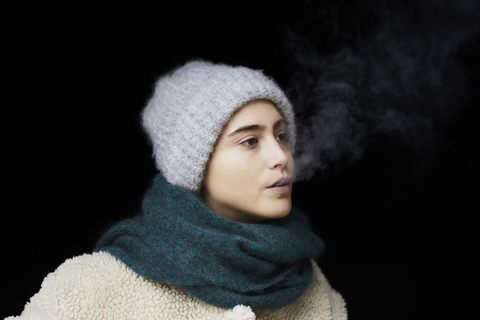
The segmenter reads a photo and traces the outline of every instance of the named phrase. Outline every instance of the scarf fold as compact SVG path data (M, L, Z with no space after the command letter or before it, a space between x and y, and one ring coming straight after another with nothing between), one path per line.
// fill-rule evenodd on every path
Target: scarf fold
M209 304L222 308L231 308L239 304L262 308L280 308L289 304L299 297L308 286L312 277L312 268L310 259L318 257L324 248L323 242L309 230L307 218L294 208L286 218L270 220L260 224L249 224L232 221L215 214L194 192L168 183L162 175L158 174L143 201L141 215L122 221L107 231L101 238L95 247L95 251L106 251L118 258L138 274L149 279L168 284L176 285L197 298Z

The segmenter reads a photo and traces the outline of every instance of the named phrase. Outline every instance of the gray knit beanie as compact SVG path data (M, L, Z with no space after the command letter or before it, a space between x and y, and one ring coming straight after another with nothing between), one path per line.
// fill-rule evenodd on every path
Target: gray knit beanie
M284 119L288 122L287 142L293 153L295 141L295 130L294 115L291 104L280 87L270 78L266 76L262 72L239 66L235 67L223 64L214 64L210 62L194 60L162 76L156 83L154 94L148 102L142 114L142 124L150 138L157 167L170 183L198 192L201 186L205 169L216 142L224 127L237 109L251 101L262 99L272 102Z

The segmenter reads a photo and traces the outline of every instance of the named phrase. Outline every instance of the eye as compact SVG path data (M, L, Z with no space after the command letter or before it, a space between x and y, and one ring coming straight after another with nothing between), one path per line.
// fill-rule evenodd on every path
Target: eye
M276 137L277 142L278 141L285 141L286 139L286 134L284 133L282 133L280 134Z
M246 140L241 143L242 144L248 147L253 147L258 143L258 139L256 138L251 138L247 140Z

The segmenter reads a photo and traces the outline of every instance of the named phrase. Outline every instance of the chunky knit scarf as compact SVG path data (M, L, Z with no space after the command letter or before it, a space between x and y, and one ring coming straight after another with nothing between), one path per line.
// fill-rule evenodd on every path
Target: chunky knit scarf
M106 232L97 244L95 251L106 251L117 257L138 274L146 278L168 284L176 285L197 298L209 304L223 308L231 308L239 304L263 308L279 308L289 304L299 297L309 284L312 277L312 269L310 259L319 256L323 249L323 242L309 230L307 218L294 209L286 218L270 220L260 224L248 224L231 221L216 214L207 207L199 196L191 191L168 183L161 175L157 175L142 204L142 215L122 221Z

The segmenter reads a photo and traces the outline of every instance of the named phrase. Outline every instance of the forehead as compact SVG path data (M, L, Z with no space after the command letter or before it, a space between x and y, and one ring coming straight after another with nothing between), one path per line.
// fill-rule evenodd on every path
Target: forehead
M271 102L263 100L256 100L258 101L251 102L238 109L227 124L224 131L235 130L240 126L251 125L263 125L267 126L272 125L279 120L283 119L282 117L276 108Z

